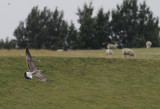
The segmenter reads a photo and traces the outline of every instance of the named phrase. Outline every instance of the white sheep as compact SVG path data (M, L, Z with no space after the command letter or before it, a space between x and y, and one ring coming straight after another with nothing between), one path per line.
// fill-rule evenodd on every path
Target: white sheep
M112 57L113 51L110 49L106 49L106 55L110 57Z
M133 50L126 48L122 50L122 53L125 58L126 58L126 55L133 56L136 58L136 55Z
M108 44L107 47L109 49L117 49L117 46L112 44Z
M146 44L146 48L151 48L152 42L151 41L147 41Z
M61 52L65 50L62 49L57 49L57 52Z

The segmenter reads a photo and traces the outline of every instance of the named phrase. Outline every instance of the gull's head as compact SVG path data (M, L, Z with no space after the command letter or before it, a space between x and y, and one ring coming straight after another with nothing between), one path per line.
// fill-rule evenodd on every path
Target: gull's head
M32 79L32 73L30 72L24 72L24 77L27 79Z

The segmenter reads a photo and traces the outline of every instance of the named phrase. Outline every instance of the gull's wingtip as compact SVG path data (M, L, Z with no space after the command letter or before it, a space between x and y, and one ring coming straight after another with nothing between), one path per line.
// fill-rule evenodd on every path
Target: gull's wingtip
M48 80L47 78L46 82L50 82L52 80Z
M29 50L27 46L26 49L26 53L30 51Z

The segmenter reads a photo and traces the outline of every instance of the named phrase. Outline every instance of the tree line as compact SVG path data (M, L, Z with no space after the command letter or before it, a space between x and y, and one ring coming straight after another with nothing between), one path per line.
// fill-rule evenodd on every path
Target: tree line
M128 47L133 48L145 47L146 41L150 40L155 48L160 45L160 40L159 36L160 30L158 17L155 17L150 9L147 5L145 1L141 3L138 3L137 0L123 0L122 4L118 4L115 9L104 13L103 7L99 9L96 16L93 16L94 7L91 1L89 4L85 3L82 8L77 9L78 22L81 26L77 29L72 21L68 23L68 22L64 20L64 12L59 10L57 8L53 11L46 7L42 10L39 9L38 6L33 7L31 11L25 20L26 21L21 21L17 27L14 32L15 40L8 41L10 40L6 39L6 41L0 40L0 48L25 48L26 46L30 48L40 49L41 48L52 49L56 50L57 49L95 49L106 48L106 45L110 43L116 44L119 48ZM4 46L5 44L9 46Z

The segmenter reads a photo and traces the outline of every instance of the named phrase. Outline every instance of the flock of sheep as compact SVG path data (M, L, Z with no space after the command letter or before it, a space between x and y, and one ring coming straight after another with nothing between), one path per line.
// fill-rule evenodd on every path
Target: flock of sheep
M122 48L122 53L123 57L127 58L126 57L127 55L130 56L132 56L136 58L136 55L134 51L128 48L124 48L123 50ZM108 44L107 46L106 53L107 56L112 57L113 52L112 49L117 49L117 46L112 44ZM151 48L152 43L150 42L152 41L147 41L146 44L146 48Z

